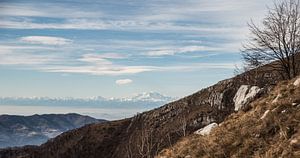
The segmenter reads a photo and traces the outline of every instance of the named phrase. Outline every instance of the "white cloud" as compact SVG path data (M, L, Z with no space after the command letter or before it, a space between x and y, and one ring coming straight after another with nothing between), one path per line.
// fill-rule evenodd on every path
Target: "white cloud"
M82 9L84 8L69 7L63 6L59 6L59 3L53 3L55 4L47 3L38 4L26 3L1 3L0 10L1 10L0 15L1 16L11 16L32 17L41 17L62 18L85 18L98 17L102 17L103 13L98 10L91 11L85 10Z
M133 74L152 71L192 71L205 68L234 68L234 64L228 63L220 64L208 63L183 65L179 63L175 66L151 66L140 65L132 66L136 60L135 53L143 57L148 56L163 56L201 51L217 51L222 53L232 51L237 51L240 46L240 42L245 38L245 33L248 29L245 25L249 17L259 17L253 15L262 15L264 4L257 0L250 1L230 0L225 1L221 0L208 1L200 0L183 1L166 2L149 1L141 3L135 3L134 5L142 5L144 9L131 10L129 13L125 10L111 11L105 7L96 9L100 11L90 8L85 8L81 6L65 7L66 3L57 3L48 7L40 7L51 3L40 4L25 3L1 3L0 10L0 28L25 29L63 29L86 30L105 30L138 31L145 33L152 31L162 33L167 33L174 32L178 37L171 40L151 41L130 41L130 39L115 41L97 41L93 39L85 41L82 45L71 45L73 48L60 47L63 53L60 54L63 59L55 64L48 64L50 59L48 54L44 56L36 54L55 52L50 50L25 48L25 52L20 53L22 47L35 46L53 48L58 45L66 45L72 43L72 40L59 37L39 36L30 36L19 38L23 42L42 45L29 45L25 44L16 48L0 47L0 55L5 54L0 60L0 64L14 65L23 64L32 65L35 69L50 72L75 73L98 75L116 75ZM125 59L131 57L134 59L129 61L130 65L123 64L130 60L118 64L116 59ZM204 43L192 40L193 43L177 42L183 39L198 40L203 38ZM134 54L132 55L127 55L116 53L101 53L102 49L106 52L120 52L120 50ZM78 59L79 51L86 52L96 52L93 54L84 54ZM184 56L201 55L206 53L192 53ZM51 17L48 19L40 20L36 17ZM115 16L116 14L123 13L122 16ZM213 45L213 48L204 45ZM257 12L251 12L254 8ZM117 3L122 5L122 1ZM204 42L212 42L208 44Z
M1 55L0 53L0 65L25 65L30 66L43 64L57 61L58 60L53 57L49 56L37 55L27 54L21 53L17 53L19 54L7 54Z
M190 32L197 33L195 32L208 33L233 33L240 29L240 26L215 26L207 27L209 26L204 26L198 23L186 25L177 24L176 22L157 22L159 21L153 22L149 21L129 20L112 20L90 19L66 19L66 21L59 23L38 23L29 18L25 19L1 19L0 28L21 29L63 29L86 30L120 30L143 31L159 31L172 32L176 31L185 32Z
M7 50L8 52L12 52L16 50L23 50L21 51L28 50L52 50L56 49L56 48L45 46L35 46L29 45L31 46L27 45L0 45L0 50L4 51Z
M121 80L116 80L115 84L116 83L118 85L124 85L129 84L133 82L131 79L119 79Z
M250 1L240 0L215 0L211 1L203 0L189 0L185 1L175 1L164 3L159 2L155 3L143 11L137 18L141 20L158 21L178 21L183 20L196 21L200 19L205 19L213 15L216 19L207 19L211 21L226 20L232 20L236 21L244 17L249 17L249 15L260 15L265 8L265 4L272 4L272 0L267 0L263 1L255 0ZM252 11L256 8L256 12ZM235 14L238 12L240 14ZM180 7L180 9L177 8Z
M31 29L64 29L109 30L122 30L145 31L185 31L219 33L226 32L230 32L230 34L235 34L235 30L241 26L245 26L247 21L252 17L256 19L259 16L263 16L266 9L265 4L271 4L272 0L267 0L263 2L256 0L251 1L229 0L216 0L212 1L198 0L189 0L187 1L179 1L171 2L167 1L163 2L153 1L147 1L135 4L138 6L141 5L142 10L134 10L129 13L124 9L120 9L119 11L124 13L121 17L118 11L116 17L116 12L100 7L96 9L92 7L88 9L80 6L66 7L67 3L39 3L35 4L29 3L2 3L0 7L0 16L17 17L17 18L1 19L0 28ZM38 23L33 19L38 16L45 17L54 17L64 19L59 22L48 22ZM118 4L125 5L131 5L122 2L118 2ZM190 21L186 23L176 23L179 21ZM23 19L25 15L28 19ZM252 12L255 8L256 12ZM96 3L93 5L100 5Z
M104 58L103 57L102 55L94 54L85 54L82 56L83 57L77 60L82 61L94 64L101 65L111 65L112 63L108 60Z
M84 54L80 57L69 56L65 54L57 53L34 53L39 51L44 52L53 51L52 49L46 50L47 47L43 47L37 46L37 48L32 46L21 46L17 47L9 45L0 45L0 65L23 65L31 69L46 72L73 73L81 74L100 75L125 75L136 74L146 72L157 72L192 71L196 71L200 69L233 69L235 64L229 63L201 63L197 64L193 63L188 64L182 63L178 63L177 66L163 65L164 66L146 65L133 65L121 64L115 63L112 59L121 59L126 57L122 55L117 53L91 54ZM202 50L202 47L189 47L173 48L183 52ZM171 47L169 47L169 50L172 50ZM23 67L19 67L20 69L25 68ZM130 57L134 59L134 56Z
M159 56L170 55L174 55L175 53L175 51L173 50L168 49L165 49L161 50L155 50L147 52L146 55L151 56Z
M175 66L135 66L117 65L111 64L113 65L99 65L77 66L50 66L38 67L37 69L42 71L49 72L70 73L88 74L95 75L121 75L136 74L146 72L174 72L191 71L195 71L203 69L234 69L235 65L239 65L241 63L200 63L196 64L181 65Z
M56 63L62 59L61 55L56 57L55 53L48 54L44 53L45 54L35 53L38 52L44 52L53 51L57 49L58 48L44 46L28 45L16 45L12 44L10 45L0 45L0 65L20 65L25 66L23 65L29 66L33 66L50 63Z
M20 41L33 44L37 44L50 45L64 45L72 43L72 40L64 38L59 37L45 36L25 36L27 37L22 37L21 36Z
M158 50L153 50L146 53L146 55L151 56L159 56L172 55L184 53L187 53L201 51L213 51L217 50L217 48L213 48L204 46L184 46L186 47L172 48L162 48Z
M129 56L125 54L113 53L105 53L103 54L99 54L99 57L107 59L124 59L128 57Z
M184 71L195 71L203 69L233 69L237 66L235 65L241 65L241 63L237 62L235 63L202 63L188 64L184 65L172 66L158 67L154 70L157 71L164 71L168 72L173 71L173 72Z
M184 53L189 52L200 51L204 51L213 50L215 49L203 46L185 46L187 47L178 48L178 52Z
M107 66L99 65L89 65L85 66L56 66L40 67L36 69L48 72L53 72L72 73L88 74L95 75L122 75L135 74L145 72L153 71L155 70L153 67L149 66L134 66L114 65L105 65Z

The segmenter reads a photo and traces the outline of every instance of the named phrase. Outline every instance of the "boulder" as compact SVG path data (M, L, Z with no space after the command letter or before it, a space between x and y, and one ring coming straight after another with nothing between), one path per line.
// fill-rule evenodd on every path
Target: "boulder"
M256 86L244 85L242 85L238 90L233 100L234 100L235 106L235 111L239 111L241 109L246 109L249 103L253 101L261 91L261 88L260 88Z
M200 129L194 132L194 134L205 136L203 135L209 135L212 129L216 128L217 126L218 128L218 124L216 123L212 123L208 125L203 128Z
M300 86L300 77L298 77L298 80L297 78L293 84L295 86Z

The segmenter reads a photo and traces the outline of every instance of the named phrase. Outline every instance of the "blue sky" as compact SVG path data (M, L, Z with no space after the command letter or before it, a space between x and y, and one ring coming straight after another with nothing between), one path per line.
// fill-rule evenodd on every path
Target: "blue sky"
M248 32L247 23L251 18L258 23L266 12L266 5L273 5L271 0L184 0L151 0L141 1L127 0L121 1L117 0L99 1L63 0L65 1L51 0L36 1L30 0L0 0L0 96L16 96L83 97L97 96L112 97L120 97L142 92L155 91L171 96L181 97L192 93L223 79L233 76L233 69L242 63L239 52L242 42L245 42Z

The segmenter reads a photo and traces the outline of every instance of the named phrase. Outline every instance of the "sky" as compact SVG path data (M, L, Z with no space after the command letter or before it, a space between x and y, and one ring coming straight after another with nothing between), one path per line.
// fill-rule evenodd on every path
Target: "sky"
M233 76L235 67L242 65L240 50L248 35L247 23L251 19L256 22L260 21L266 13L267 5L272 5L272 0L159 0L103 0L99 1L93 0L5 0L0 0L0 97L12 96L17 97L46 96L51 97L74 97L78 98L95 96L112 97L122 97L137 93L152 91L175 97L181 97L191 94L220 80Z

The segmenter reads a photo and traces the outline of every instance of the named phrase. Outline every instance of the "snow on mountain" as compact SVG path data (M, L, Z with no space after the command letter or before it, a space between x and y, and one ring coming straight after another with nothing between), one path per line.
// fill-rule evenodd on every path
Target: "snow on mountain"
M124 99L124 100L129 101L144 101L161 102L169 102L174 100L176 98L174 98L167 96L161 94L156 92L142 92L144 93L137 94L131 97L125 98Z
M156 107L175 100L175 98L163 95L159 93L155 92L143 92L145 93L136 94L130 97L116 98L105 98L101 96L98 96L86 98L59 97L55 98L45 97L0 97L0 105L34 105L55 106L81 106L104 107L129 107L148 106L146 107L152 106Z

